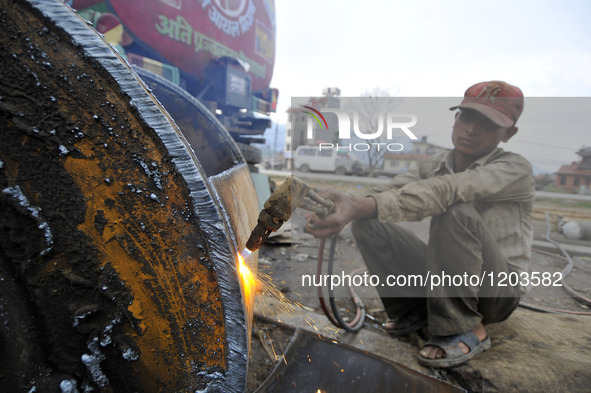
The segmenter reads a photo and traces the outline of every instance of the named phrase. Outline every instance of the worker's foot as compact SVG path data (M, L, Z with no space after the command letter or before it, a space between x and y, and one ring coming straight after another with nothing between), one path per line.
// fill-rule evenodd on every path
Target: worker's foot
M427 324L427 319L425 313L421 311L413 311L401 317L393 319L388 319L383 325L384 329L389 333L395 335L405 335L419 330Z
M463 363L476 354L482 352L490 347L490 341L484 326L481 322L476 328L471 331L461 335L444 337L435 337L431 339L419 353L419 361L426 365L431 365L437 367L447 367ZM462 352L454 351L454 360L449 352L455 347Z

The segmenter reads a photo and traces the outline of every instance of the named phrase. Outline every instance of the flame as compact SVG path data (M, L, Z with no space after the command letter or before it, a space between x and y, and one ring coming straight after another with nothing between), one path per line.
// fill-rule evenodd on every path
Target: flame
M254 303L254 299L256 292L257 284L257 280L255 276L246 264L244 259L242 255L238 252L238 271L241 282L245 300L247 309L252 314Z

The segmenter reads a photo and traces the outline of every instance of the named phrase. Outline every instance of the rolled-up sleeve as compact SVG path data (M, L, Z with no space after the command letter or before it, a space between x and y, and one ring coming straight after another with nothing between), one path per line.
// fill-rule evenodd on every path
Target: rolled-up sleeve
M367 188L348 191L347 194L353 197L361 198L366 197L373 196L393 189L397 189L407 184L420 180L421 178L417 170L409 170L407 173L400 175L395 176L390 182L382 184L374 185Z
M485 165L476 165L460 173L448 174L428 178L409 183L398 189L393 189L371 195L377 203L379 221L419 221L426 217L442 214L453 204L478 201L491 202L497 202L510 201L514 202L531 200L532 196L533 184L533 177L530 163L518 155L510 153L504 153Z

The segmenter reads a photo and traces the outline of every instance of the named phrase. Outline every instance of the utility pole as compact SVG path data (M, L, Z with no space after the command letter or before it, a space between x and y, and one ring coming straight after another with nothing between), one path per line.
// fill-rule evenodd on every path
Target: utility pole
M277 154L277 142L278 126L278 122L275 122L275 127L274 140L273 147L272 164L271 169L274 169L275 167L275 158Z

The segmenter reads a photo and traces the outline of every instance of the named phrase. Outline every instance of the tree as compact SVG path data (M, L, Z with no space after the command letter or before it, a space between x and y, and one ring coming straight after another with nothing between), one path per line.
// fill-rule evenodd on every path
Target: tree
M390 96L390 91L381 87L376 87L363 93L360 97L356 98L348 99L345 104L347 113L358 114L351 117L351 126L352 130L356 129L366 135L379 134L376 138L368 139L360 138L355 132L351 132L352 141L341 141L342 144L351 142L353 144L358 143L370 146L363 153L369 168L369 177L375 176L376 170L380 169L383 164L384 158L384 154L388 152L386 146L395 141L388 140L386 130L386 114L392 111L398 104L398 99Z

